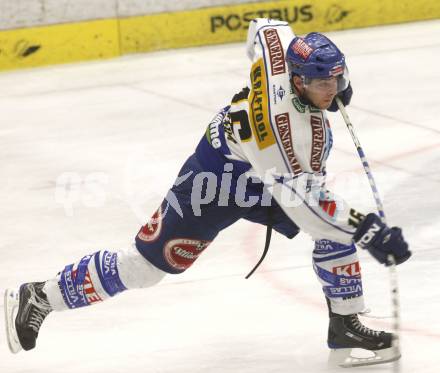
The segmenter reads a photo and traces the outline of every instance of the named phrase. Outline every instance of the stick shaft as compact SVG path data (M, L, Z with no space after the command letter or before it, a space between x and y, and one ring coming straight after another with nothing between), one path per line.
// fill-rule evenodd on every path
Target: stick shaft
M386 224L386 219L383 206L378 190L367 159L354 130L354 128L349 118L344 106L338 97L336 98L339 109L343 117L357 150L359 156L368 179L375 201L379 215L382 221Z
M382 201L378 192L376 184L364 152L357 137L352 124L349 118L344 106L339 98L336 97L337 104L352 138L363 166L365 172L368 178L370 185L376 204L379 215L382 221L386 224L386 219L383 206ZM393 342L393 347L399 350L400 326L400 314L399 291L395 259L393 255L389 255L388 259L391 264L389 267L389 272L391 296L393 323L393 327L396 338ZM394 371L399 371L399 366L397 362L394 366Z

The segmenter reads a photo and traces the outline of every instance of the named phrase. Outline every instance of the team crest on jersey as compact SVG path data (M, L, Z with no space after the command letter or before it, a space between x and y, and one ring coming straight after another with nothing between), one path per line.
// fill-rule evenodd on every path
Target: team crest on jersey
M162 210L160 206L157 211L154 213L149 222L141 228L138 234L139 239L145 242L152 242L156 240L159 236L161 232L162 226Z
M212 242L202 240L181 238L177 238L169 241L166 243L163 250L164 256L169 265L178 270L185 270L191 266L194 262L209 245Z

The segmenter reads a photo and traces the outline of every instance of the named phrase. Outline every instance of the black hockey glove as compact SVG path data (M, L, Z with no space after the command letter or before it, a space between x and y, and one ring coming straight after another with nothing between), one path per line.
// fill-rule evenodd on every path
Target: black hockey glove
M356 244L360 247L369 251L372 256L378 260L381 264L390 265L387 256L390 254L394 255L396 264L400 264L409 259L412 253L408 248L408 243L404 240L401 229L397 227L390 228L384 224L376 214L370 213L365 218L360 224L353 238Z
M348 106L350 103L353 93L352 86L351 88L351 83L349 83L348 87L343 91L338 94L337 97L339 97L344 105L344 106ZM333 101L330 106L327 110L332 112L336 112L338 109L337 102L336 104L336 99L333 99Z

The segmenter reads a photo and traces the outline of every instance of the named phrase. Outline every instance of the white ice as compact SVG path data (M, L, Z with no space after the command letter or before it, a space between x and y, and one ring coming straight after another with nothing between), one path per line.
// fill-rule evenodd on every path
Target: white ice
M145 54L105 61L52 67L0 74L0 291L24 282L46 279L84 255L102 249L116 249L130 245L140 226L145 223L160 203L183 161L191 154L211 118L244 85L249 69L243 43ZM327 313L322 293L311 266L312 241L303 233L291 241L275 233L267 260L250 280L243 279L259 258L264 244L265 227L241 221L223 232L187 273L169 277L155 288L127 292L111 300L90 308L51 314L42 327L36 350L12 356L7 349L2 319L0 327L0 373L150 372L155 373L209 373L328 372L326 347ZM336 32L330 35L346 54L355 94L348 110L377 180L390 224L402 226L414 254L411 260L398 268L401 296L403 357L400 366L401 372L438 372L440 364L440 152L440 72L440 21ZM341 116L331 115L335 144L328 166L330 184L354 206L364 210L375 209L367 181ZM361 254L366 300L374 315L390 315L388 272L365 252ZM390 328L390 318L364 320L370 327ZM389 372L390 365L355 369L359 372Z

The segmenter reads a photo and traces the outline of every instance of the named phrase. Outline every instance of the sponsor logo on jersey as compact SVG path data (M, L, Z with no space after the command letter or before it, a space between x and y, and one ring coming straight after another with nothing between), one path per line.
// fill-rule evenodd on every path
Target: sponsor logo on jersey
M303 39L299 38L298 38L294 44L291 47L294 52L302 57L304 61L306 60L313 51L313 49L306 43L305 43Z
M169 265L178 270L185 270L190 267L206 248L210 243L210 241L206 241L194 239L179 238L168 241L165 245L163 250L164 256Z
M268 105L269 105L267 91L266 71L265 71L263 59L259 59L252 67L251 76L251 81L252 89L249 101L249 115L252 125L252 130L255 136L258 148L262 150L274 144L275 144L275 138L270 125Z
M267 45L269 49L269 56L271 67L271 75L273 76L285 73L286 71L284 53L280 38L277 31L273 28L269 28L264 31L264 35Z
M335 201L328 201L320 200L319 203L320 206L329 216L334 217L336 210L337 206Z
M149 222L141 228L138 234L139 239L145 242L152 242L156 240L159 236L161 232L162 226L162 210L160 206L157 211L154 213Z
M217 149L221 147L222 145L220 138L219 126L220 126L225 116L223 112L219 112L214 118L208 126L206 134L208 142L212 145L213 148Z
M285 113L279 114L275 116L275 120L281 142L286 153L287 157L292 168L294 174L297 174L303 171L302 170L301 167L296 158L294 152L292 142L291 126L290 125L289 113Z
M278 89L277 88L275 84L273 84L272 87L273 98L274 104L278 104L278 98L280 103L283 99L285 97L286 93L285 89L280 85Z
M301 103L300 99L298 97L294 97L292 100L292 103L296 110L301 113L305 113L306 107L305 105Z
M360 276L361 274L361 270L359 262L358 261L356 262L340 266L334 267L333 268L332 272L337 275L340 275L349 277L356 276Z
M321 168L321 164L322 154L324 146L324 133L325 129L324 128L322 119L319 117L311 114L312 141L311 160L311 167L313 171L318 172Z
M276 95L277 96L281 99L280 100L281 102L284 96L285 96L286 92L282 86L280 85L279 89L277 90Z

